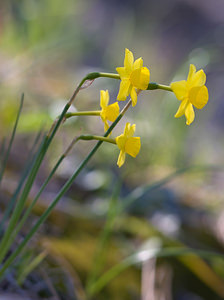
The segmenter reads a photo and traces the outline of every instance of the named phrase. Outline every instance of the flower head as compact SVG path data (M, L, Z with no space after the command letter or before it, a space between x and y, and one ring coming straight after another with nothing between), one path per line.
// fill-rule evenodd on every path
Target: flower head
M135 131L136 125L134 124L133 123L132 127L130 123L127 123L124 130L124 133L117 137L116 138L115 140L117 145L120 150L120 153L117 161L117 165L120 167L124 164L125 160L126 153L132 156L132 157L136 157L140 150L141 145L140 138L141 137L133 137Z
M185 114L186 120L186 124L189 125L194 121L195 116L193 106L199 109L201 109L207 104L209 96L208 95L208 90L205 85L206 79L206 75L202 69L196 72L196 67L191 63L189 70L188 79L171 83L171 87L178 100L182 101L177 112L175 115L176 118L180 117Z
M114 122L118 116L119 114L119 106L117 102L114 103L110 105L108 105L109 101L109 94L108 90L104 91L105 90L101 90L100 93L100 105L102 109L100 113L101 118L104 123L104 130L107 131L109 127L108 121Z
M122 101L126 100L127 96L130 94L132 101L132 106L135 106L137 102L137 94L136 89L145 90L147 89L149 82L150 78L150 74L149 70L145 67L143 67L143 62L142 58L138 58L135 62L132 52L126 48L125 51L124 67L120 67L116 68L116 69L119 74L121 79L120 88L117 98L118 100L122 100Z

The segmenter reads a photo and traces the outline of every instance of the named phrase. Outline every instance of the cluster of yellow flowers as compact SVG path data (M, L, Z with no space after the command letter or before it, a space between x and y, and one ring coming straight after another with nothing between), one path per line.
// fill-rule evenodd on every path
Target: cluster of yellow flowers
M174 117L178 118L185 114L186 120L186 124L189 125L194 121L195 116L193 106L199 109L203 108L208 101L208 90L205 84L206 80L206 76L203 70L196 71L196 67L191 63L187 80L178 81L172 83L168 86L154 83L150 83L150 72L148 68L143 66L143 61L141 57L134 61L133 53L129 50L125 48L124 66L116 68L118 74L102 73L90 73L88 78L106 77L120 79L120 86L117 98L118 101L125 101L130 94L130 99L126 107L129 107L130 103L134 107L137 103L137 98L140 91L143 90L158 89L158 88L174 92L177 98L181 103ZM134 157L136 157L140 150L141 145L140 141L140 137L133 137L135 131L136 125L134 124L127 123L124 130L124 133L114 139L110 139L106 137L92 136L80 136L79 139L84 139L88 140L92 139L96 139L109 142L117 145L120 151L117 164L120 168L124 164L126 153ZM120 114L118 102L109 105L109 94L108 90L100 90L100 102L101 110L86 112L69 113L65 116L68 118L74 115L93 115L100 116L104 124L104 128L105 132L109 129L109 125L108 121L115 122L119 115L123 116L123 110Z
M132 106L135 106L137 102L137 94L138 90L146 90L148 86L150 79L150 73L147 67L143 67L143 62L142 58L138 58L135 62L134 59L133 54L130 50L126 49L125 52L124 67L120 67L116 68L121 80L119 92L116 100L125 101L130 94L132 102ZM124 164L125 160L126 153L132 156L132 157L136 157L140 150L141 145L140 141L140 137L133 137L135 131L136 125L134 124L127 123L124 130L124 133L119 136L115 139L117 145L120 150L120 153L118 159L117 164L120 168ZM115 121L119 114L119 106L117 102L116 102L108 106L109 100L109 95L108 90L105 91L101 90L101 96L100 103L102 109L100 115L105 125L104 126L105 132L109 127L108 121Z
M206 79L206 75L202 69L196 72L196 67L191 63L187 80L184 80L171 83L171 89L181 103L177 112L175 115L176 118L180 117L185 114L186 120L186 124L190 125L193 121L195 117L193 106L199 109L203 108L208 101L208 90L205 85ZM138 91L147 89L150 81L150 72L148 68L144 67L142 57L135 60L131 51L127 49L125 50L124 67L117 67L116 69L121 79L119 92L116 100L124 101L130 95L132 102L132 106L135 106L137 102L137 97ZM136 157L140 150L141 145L139 137L133 137L135 131L136 125L134 124L127 123L124 130L124 133L117 137L115 140L120 152L117 163L120 168L125 163L125 155L126 153L134 157ZM109 92L101 90L101 107L102 109L100 115L105 125L105 132L109 127L108 121L114 122L119 114L119 104L116 102L108 106L109 100Z

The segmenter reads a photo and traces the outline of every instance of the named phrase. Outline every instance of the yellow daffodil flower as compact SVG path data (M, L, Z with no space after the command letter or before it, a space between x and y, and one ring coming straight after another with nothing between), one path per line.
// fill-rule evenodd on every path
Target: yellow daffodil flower
M178 100L182 101L175 116L177 118L178 118L185 114L186 120L186 124L189 125L194 121L195 116L193 106L199 109L201 109L207 104L209 96L207 87L205 85L206 79L206 75L202 69L196 72L196 67L191 63L189 70L188 79L171 83L171 87Z
M132 127L130 123L127 123L124 130L124 133L117 137L116 138L115 140L117 145L120 150L120 153L117 161L117 165L120 167L124 164L125 160L126 153L132 156L132 157L136 157L140 150L141 145L140 138L141 137L133 137L135 131L136 125L134 124L133 123Z
M119 114L119 106L117 102L114 103L110 105L108 105L109 101L109 94L108 90L104 91L105 90L101 90L100 93L100 105L102 109L100 113L101 118L104 123L104 129L105 133L108 129L109 127L108 121L114 122L118 116Z
M137 102L137 94L136 89L145 90L147 89L149 82L150 78L150 74L149 70L145 67L143 67L143 62L142 58L138 58L135 62L134 60L133 53L129 50L126 47L125 52L124 67L120 67L116 68L116 69L120 76L121 81L120 86L119 92L117 98L117 100L121 100L122 101L126 100L127 96L130 94L132 101L132 106L135 106Z

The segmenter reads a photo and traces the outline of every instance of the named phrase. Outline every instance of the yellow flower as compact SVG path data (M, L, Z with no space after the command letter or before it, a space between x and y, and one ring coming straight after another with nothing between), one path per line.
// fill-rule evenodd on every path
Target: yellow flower
M130 123L127 123L124 130L124 133L117 137L116 138L115 140L117 145L120 150L120 153L117 161L117 165L120 167L124 164L125 160L126 153L132 156L132 157L136 157L140 150L141 145L140 138L141 137L133 137L135 131L136 125L134 124L133 123L132 127Z
M126 48L125 51L124 67L120 67L116 68L116 69L119 74L121 79L120 88L117 98L117 100L122 100L122 101L126 100L127 96L130 94L132 101L132 106L135 106L137 102L137 94L136 89L145 90L147 89L149 82L150 78L150 74L149 70L145 67L143 67L143 62L142 58L138 58L135 62L132 52L130 51Z
M209 96L207 87L205 85L206 79L206 75L202 69L196 72L196 67L191 63L189 70L188 79L171 83L171 87L178 100L182 101L177 112L175 115L176 118L180 117L185 113L186 120L186 124L189 125L194 121L195 116L193 106L193 104L196 108L201 109L207 104Z
M104 91L105 90L101 90L100 93L100 105L102 109L100 113L101 118L104 123L104 128L105 132L108 130L109 126L108 121L114 122L118 116L119 114L119 106L117 102L114 103L110 105L108 105L109 101L109 94L108 90Z

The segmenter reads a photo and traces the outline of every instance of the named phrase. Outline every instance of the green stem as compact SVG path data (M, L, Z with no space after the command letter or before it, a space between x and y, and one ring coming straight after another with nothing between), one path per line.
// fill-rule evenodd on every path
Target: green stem
M1 241L0 246L0 263L7 252L7 248L10 246L8 242L16 225L25 205L28 196L33 183L35 179L40 166L48 149L50 144L56 133L61 123L63 122L65 115L85 82L89 80L93 80L100 77L105 77L116 78L115 74L103 73L93 72L95 73L90 73L85 77L81 81L75 90L73 94L68 102L65 106L59 118L55 120L50 129L43 142L35 161L34 162L32 167L28 178L21 196L18 201L16 205L12 215L10 219L9 225Z
M109 73L104 73L100 72L99 75L100 73L100 77L105 77L115 79L120 79L120 75L119 74Z
M6 166L9 156L12 146L15 136L19 120L23 106L24 100L24 94L22 94L20 102L20 104L16 119L11 136L8 147L5 154L5 157L3 158L3 162L1 166L0 175L0 185L2 180L2 179Z
M164 90L169 91L173 92L172 91L171 87L166 85L158 84L154 82L150 82L148 85L147 91L148 90L162 89Z
M65 114L65 118L67 119L74 116L100 116L101 111L97 110L99 111L87 111L73 112L75 113L70 112Z
M116 143L115 139L105 137L93 135L81 135L76 139L81 140L95 140L104 141L109 143L116 144Z
M0 270L0 277L2 277L7 269L11 264L14 260L20 253L28 242L32 237L41 225L47 218L61 198L67 191L73 183L76 178L85 166L101 145L103 142L103 140L99 140L87 157L85 158L78 168L71 177L64 185L61 189L58 194L50 205L45 211L36 223L31 229L28 233L24 239L11 255L8 258L2 266ZM115 121L114 121L105 134L104 137L107 137L112 131L117 124L130 106L132 101L130 99L129 101L123 109Z

